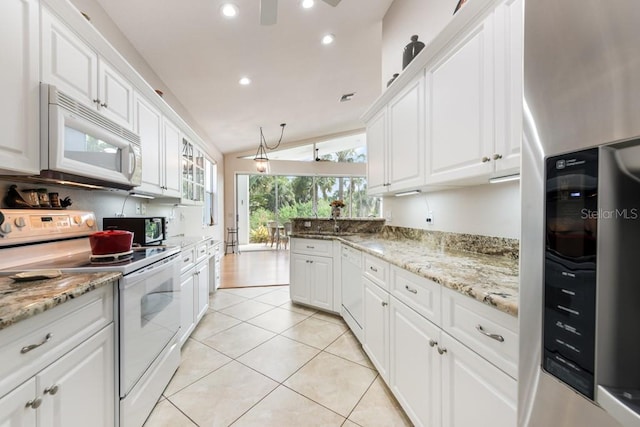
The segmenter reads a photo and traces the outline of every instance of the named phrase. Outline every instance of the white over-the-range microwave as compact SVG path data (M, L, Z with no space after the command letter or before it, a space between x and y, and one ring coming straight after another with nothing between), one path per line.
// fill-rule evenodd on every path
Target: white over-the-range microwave
M70 183L89 187L96 186L129 190L141 184L142 164L140 137L134 133L60 91L55 86L42 83L40 88L41 154L41 174L32 178L61 183Z

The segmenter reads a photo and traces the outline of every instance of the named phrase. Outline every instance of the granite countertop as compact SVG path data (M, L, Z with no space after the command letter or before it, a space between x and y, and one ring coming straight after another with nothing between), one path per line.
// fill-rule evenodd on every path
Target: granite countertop
M74 273L62 274L59 278L19 282L13 280L6 276L0 277L0 330L16 323L53 308L69 300L73 299L121 278L121 273L113 272L103 272L101 273Z
M296 233L292 237L322 239L337 239L350 246L380 258L392 264L433 281L451 289L476 299L501 311L514 316L518 316L519 274L518 259L495 255L487 255L478 253L445 249L440 246L406 239L387 239L375 234L354 234L350 235L330 234Z

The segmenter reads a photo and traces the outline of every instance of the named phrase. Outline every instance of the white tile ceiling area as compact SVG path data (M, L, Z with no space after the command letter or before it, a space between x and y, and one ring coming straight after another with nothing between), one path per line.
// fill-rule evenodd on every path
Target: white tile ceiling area
M287 123L283 144L363 128L359 117L380 94L381 80L381 21L392 0L342 0L336 8L318 0L312 9L302 9L300 0L279 0L276 25L262 26L259 21L260 0L231 0L239 9L239 15L233 19L223 17L220 10L225 0L96 0L207 134L223 154L254 149L259 143L259 127L263 126L267 142L271 144L279 137L280 123ZM332 45L322 45L320 39L327 33L335 34L336 40ZM351 101L339 103L341 95L356 92ZM238 81L245 76L251 79L251 85L241 86Z

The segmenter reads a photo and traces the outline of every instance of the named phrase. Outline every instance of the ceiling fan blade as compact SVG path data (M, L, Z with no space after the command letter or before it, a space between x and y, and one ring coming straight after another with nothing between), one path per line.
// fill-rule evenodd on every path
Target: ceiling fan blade
M341 0L322 0L326 3L334 7L335 7L339 4Z
M278 0L260 0L260 21L261 25L271 25L276 24L277 20L277 6Z

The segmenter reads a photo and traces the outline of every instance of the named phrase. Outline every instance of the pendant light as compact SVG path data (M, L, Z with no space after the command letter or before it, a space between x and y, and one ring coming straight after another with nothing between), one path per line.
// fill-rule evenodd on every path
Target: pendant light
M272 147L269 147L266 142L263 132L262 127L260 127L260 140L258 149L254 158L254 161L256 165L256 171L259 173L269 173L269 160L267 156L267 150L273 150L278 148L282 140L285 126L286 126L286 123L281 123L281 135L276 145Z

